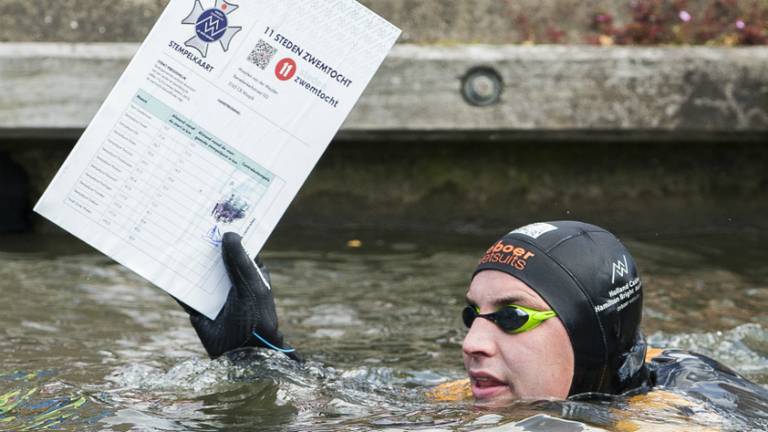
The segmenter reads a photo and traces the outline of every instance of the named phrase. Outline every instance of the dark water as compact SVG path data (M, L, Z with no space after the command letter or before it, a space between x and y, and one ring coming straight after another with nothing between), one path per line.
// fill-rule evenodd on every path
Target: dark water
M482 251L496 236L468 236L464 238L417 238L410 234L336 234L316 246L304 244L305 236L275 240L263 257L272 272L282 330L310 361L307 367L298 367L280 356L267 353L251 365L207 359L183 311L162 292L120 266L69 238L33 236L0 237L0 293L3 299L0 317L0 430L30 429L143 431L214 430L517 430L513 423L537 414L559 417L569 408L563 404L521 404L498 411L486 411L466 402L436 404L423 395L433 385L464 376L460 347L464 332L459 315L471 271ZM712 356L761 384L768 384L768 272L766 238L757 232L745 232L734 235L649 236L626 241L640 265L646 288L644 329L655 345L690 349ZM748 419L716 415L705 408L692 420L681 412L655 407L632 410L620 402L580 404L580 421L597 428L619 430L609 419L621 410L628 419L656 423L658 430L697 430L696 425L724 427L734 430L762 429ZM348 248L347 240L360 239L363 247ZM536 417L540 430L548 430L546 418Z

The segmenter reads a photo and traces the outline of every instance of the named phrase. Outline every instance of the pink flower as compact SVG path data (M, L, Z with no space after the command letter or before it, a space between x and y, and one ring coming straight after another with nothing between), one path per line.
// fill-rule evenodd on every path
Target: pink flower
M685 11L686 10L681 10L678 14L679 19L684 22L689 22L692 18L692 17L689 12Z
M745 25L744 21L740 20L737 20L735 24L736 27L741 30L742 29L744 29L746 25Z

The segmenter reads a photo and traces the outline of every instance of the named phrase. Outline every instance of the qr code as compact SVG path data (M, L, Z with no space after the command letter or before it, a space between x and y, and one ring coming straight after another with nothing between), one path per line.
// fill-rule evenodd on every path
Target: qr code
M263 70L265 70L276 53L277 49L269 44L263 40L259 40L255 47L251 52L248 57L248 61L252 63L257 66Z

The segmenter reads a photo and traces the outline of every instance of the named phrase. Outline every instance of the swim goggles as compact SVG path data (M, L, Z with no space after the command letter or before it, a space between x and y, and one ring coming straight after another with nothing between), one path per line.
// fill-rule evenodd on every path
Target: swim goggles
M464 308L462 315L463 321L467 328L471 327L476 318L484 318L494 323L505 332L514 334L521 333L534 329L547 319L557 316L556 312L551 310L547 311L540 311L517 305L508 305L493 313L485 314L479 314L479 306L468 306Z

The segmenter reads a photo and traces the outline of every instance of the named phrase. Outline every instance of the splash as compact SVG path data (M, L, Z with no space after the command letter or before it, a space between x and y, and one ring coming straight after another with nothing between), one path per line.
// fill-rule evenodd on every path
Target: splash
M730 330L702 333L671 334L660 332L650 335L648 339L650 345L659 347L683 349L704 354L732 367L738 372L755 381L764 382L768 375L768 334L759 324L744 324Z

